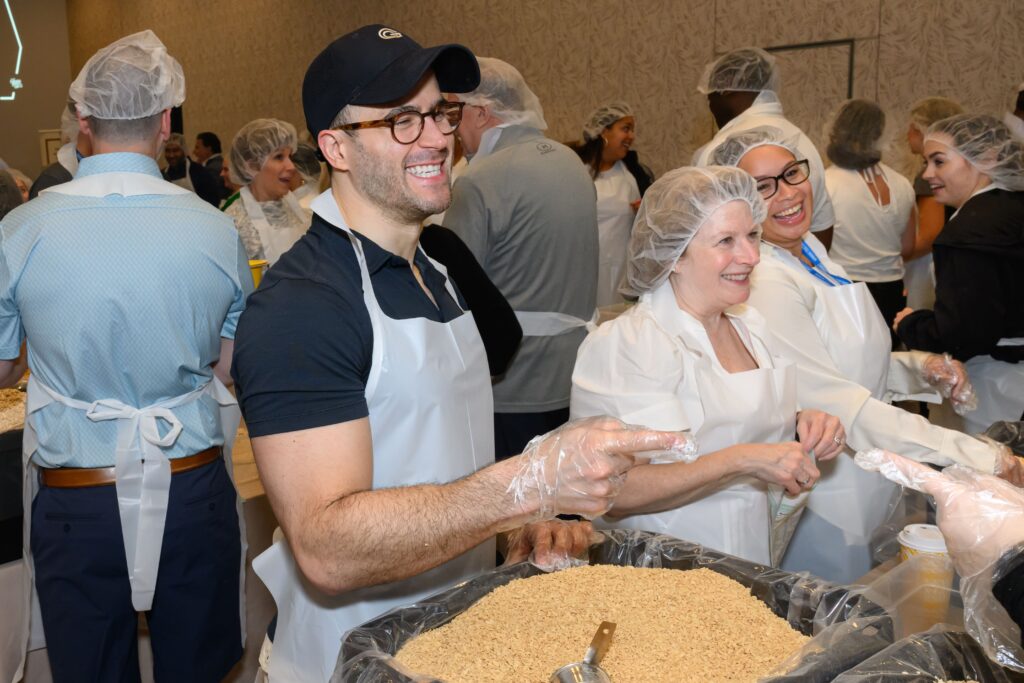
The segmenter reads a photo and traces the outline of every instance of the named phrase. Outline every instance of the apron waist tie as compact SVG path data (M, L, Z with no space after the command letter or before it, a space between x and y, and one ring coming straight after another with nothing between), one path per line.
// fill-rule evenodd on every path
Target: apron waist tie
M116 484L116 466L95 468L45 468L40 471L40 480L43 485L53 488L82 488ZM189 456L170 460L170 467L172 475L193 470L213 462L222 456L222 450L220 446L212 446L196 454Z

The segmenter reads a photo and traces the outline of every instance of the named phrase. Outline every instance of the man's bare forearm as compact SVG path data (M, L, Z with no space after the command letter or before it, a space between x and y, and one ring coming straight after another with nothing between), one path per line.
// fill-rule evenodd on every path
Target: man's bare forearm
M518 457L497 464L460 480L444 485L424 485L356 492L337 499L309 517L310 523L298 530L298 538L290 539L304 574L324 592L339 593L366 586L396 581L420 574L465 552L502 531L528 521L533 510L524 510L507 492L508 484L519 469Z

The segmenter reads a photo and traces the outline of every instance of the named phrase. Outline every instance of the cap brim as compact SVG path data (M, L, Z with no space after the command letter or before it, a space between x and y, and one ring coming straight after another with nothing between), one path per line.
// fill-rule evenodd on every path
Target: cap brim
M427 71L432 69L442 92L463 93L472 91L479 85L480 79L479 65L473 53L463 45L448 44L425 49L404 55L393 62L370 83L351 99L350 103L360 105L375 105L393 102L408 96Z

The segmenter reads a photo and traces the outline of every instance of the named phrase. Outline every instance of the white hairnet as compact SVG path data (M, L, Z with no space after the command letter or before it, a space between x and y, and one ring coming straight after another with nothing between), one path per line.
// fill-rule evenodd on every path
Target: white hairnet
M79 126L78 119L71 110L70 107L75 105L68 105L63 108L60 121L61 139L62 143L72 142L76 142L80 131Z
M540 101L528 86L520 73L514 66L495 58L477 57L481 76L479 86L471 92L458 95L460 100L472 105L489 107L494 115L504 123L512 125L523 125L546 131L547 127Z
M1014 138L1007 126L993 116L974 114L962 114L937 121L930 126L925 136L925 141L934 140L943 144L951 144L952 148L982 173L986 175L996 187L1012 191L1024 191L1024 142Z
M769 126L761 126L732 135L716 147L709 156L709 164L723 166L737 166L741 159L752 149L763 146L777 146L786 149L792 153L796 159L800 158L797 148L798 139L794 136L787 137L780 129Z
M165 145L176 145L185 150L186 144L184 135L180 133L171 133L166 141Z
M625 282L620 291L627 296L638 296L657 287L664 282L692 239L711 214L726 203L737 200L746 202L750 207L755 224L760 224L766 217L766 207L757 190L755 180L744 171L730 167L711 166L702 168L686 167L672 170L654 182L645 194L635 219L628 249L628 260Z
M613 102L601 106L591 113L584 124L582 133L584 142L593 140L600 136L605 129L622 119L628 117L636 117L628 102Z
M294 148L291 155L291 159L296 169L306 183L318 181L322 172L322 168L316 153L317 151L314 147L306 143L299 142L296 148Z
M122 38L100 50L89 59L69 88L69 96L75 102L80 116L104 119L139 119L149 117L169 108L180 105L185 99L185 83L182 67L167 51L164 45L152 31L146 30Z
M296 128L288 122L276 119L256 119L243 126L234 137L229 156L231 181L239 185L247 185L251 183L262 168L268 157L279 149L287 147L294 151L297 144Z
M737 91L750 92L772 91L778 93L779 77L776 67L776 58L760 48L750 47L731 51L720 57L706 66L697 90L705 95L715 92Z
M957 102L948 98L935 96L924 98L915 102L910 111L910 125L923 135L932 124L939 120L964 113L963 107Z
M833 163L842 168L859 170L873 166L881 160L885 137L886 117L880 106L874 102L862 99L852 99L841 103L831 116L826 128L826 155Z

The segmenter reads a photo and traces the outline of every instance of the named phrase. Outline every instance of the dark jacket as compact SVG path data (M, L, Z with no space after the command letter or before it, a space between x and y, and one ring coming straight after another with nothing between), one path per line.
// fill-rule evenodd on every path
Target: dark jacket
M934 310L919 310L905 317L897 328L898 335L909 348L935 352L947 352L962 361L984 354L1009 363L1024 360L1024 346L996 346L999 339L1024 337L1024 193L995 189L976 195L968 200L942 230L933 246L936 281L936 300Z

